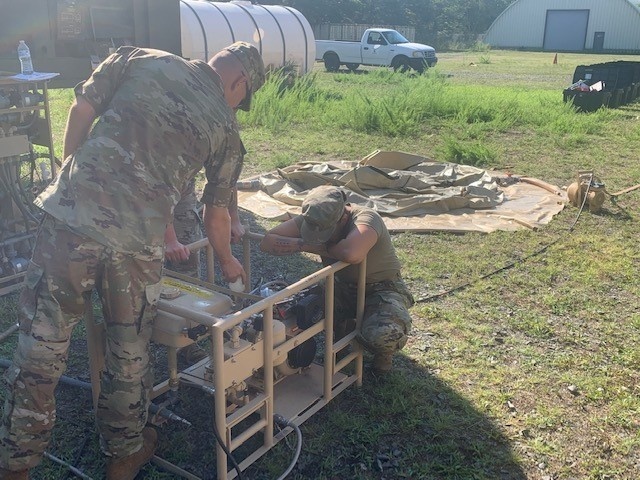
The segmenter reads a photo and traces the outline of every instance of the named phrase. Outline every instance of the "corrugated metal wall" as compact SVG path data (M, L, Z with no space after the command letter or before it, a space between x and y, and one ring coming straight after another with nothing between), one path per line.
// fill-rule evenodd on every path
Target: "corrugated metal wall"
M583 10L588 9L590 13L585 45L586 50L593 49L594 32L605 32L603 50L636 52L640 51L640 10L628 0L517 0L506 9L494 22L485 35L483 41L491 46L507 48L539 49L543 48L547 10Z
M347 24L320 24L312 27L314 34L316 40L335 40L360 41L365 30L372 27L395 29L411 42L415 42L415 27L407 26L383 25Z

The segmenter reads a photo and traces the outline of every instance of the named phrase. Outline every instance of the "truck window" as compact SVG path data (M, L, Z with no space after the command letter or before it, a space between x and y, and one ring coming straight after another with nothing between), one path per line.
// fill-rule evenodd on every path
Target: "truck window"
M394 30L389 30L391 31L385 31L383 35L386 40L391 44L396 44L409 43L409 41L402 35L398 32Z
M367 43L373 45L386 45L387 42L385 40L381 33L377 32L370 32L368 36Z

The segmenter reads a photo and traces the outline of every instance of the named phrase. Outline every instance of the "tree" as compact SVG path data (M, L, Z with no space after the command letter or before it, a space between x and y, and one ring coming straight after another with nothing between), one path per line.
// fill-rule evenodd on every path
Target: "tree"
M510 4L513 0L282 0L282 2L266 2L272 4L284 4L297 9L305 16L311 25L326 23L360 23L372 25L381 25L388 24L413 26L416 30L416 40L442 48L450 45L458 38L466 39L468 43L473 43L478 35L484 33L499 14Z

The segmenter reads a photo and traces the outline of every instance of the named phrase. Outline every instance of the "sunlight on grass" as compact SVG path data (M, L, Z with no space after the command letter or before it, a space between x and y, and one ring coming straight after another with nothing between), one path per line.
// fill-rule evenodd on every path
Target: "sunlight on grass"
M452 85L441 75L429 72L419 76L379 70L368 75L338 74L333 79L338 88L325 82L320 85L314 74L293 80L283 75L273 74L256 96L249 113L239 112L239 118L244 125L264 127L279 132L294 124L304 124L313 129L335 126L369 134L378 133L391 137L416 135L425 121L439 124L448 120L450 128L456 130L468 125L480 126L480 132L503 132L513 128L533 128L546 135L551 133L556 137L572 136L574 142L582 135L595 133L603 121L611 116L605 111L599 111L591 115L577 115L571 106L565 104L552 92L528 91L511 87L471 86ZM484 150L478 157L495 157L484 146ZM449 152L452 159L462 156ZM384 84L384 90L377 87Z
M371 480L380 478L495 479L499 478L626 479L637 478L640 406L638 375L640 360L640 257L638 246L639 190L619 196L616 204L608 197L600 214L582 211L572 231L568 231L580 211L569 204L544 228L506 232L461 234L446 232L393 234L406 282L419 303L410 310L414 321L407 346L394 359L394 372L384 380L367 372L372 358L366 357L363 387L346 390L303 424L303 451L291 479L334 478ZM397 73L390 69L363 67L356 72L329 74L318 64L312 74L296 79L275 73L254 97L251 112L237 112L242 136L248 150L243 177L263 173L301 161L358 160L376 149L400 150L442 161L455 161L537 178L561 187L573 182L578 170L593 169L612 193L640 182L640 102L621 108L579 114L561 98L576 65L628 58L624 56L560 54L557 66L549 52L493 51L480 44L473 51L441 54L439 65L422 75ZM211 435L210 407L195 399L190 391L184 396L193 403L175 406L195 425L189 429L169 423L163 427L164 456L171 441L181 446L169 457L187 465L215 464L215 440ZM280 475L291 459L291 449L283 441L252 468L247 478L265 480ZM61 156L64 125L73 94L70 88L50 91L55 151ZM293 280L315 270L315 258L293 256L274 260L276 274ZM70 459L76 455L77 421L63 408L56 429L70 447L55 446ZM103 461L91 420L86 424L95 447L81 456L89 474L94 462L100 472ZM16 320L16 294L0 298L0 317L6 329ZM248 215L253 232L273 227L278 222ZM85 351L68 360L71 370L80 370L86 363ZM3 358L10 358L15 347L15 335L0 345ZM34 478L60 478L47 464L34 473ZM197 437L207 449L207 456L193 458L205 448L186 441L202 425ZM380 472L379 454L393 458L398 465ZM149 466L147 478L168 479L174 476ZM73 340L84 340L83 328L77 328ZM487 275L515 261L513 267ZM82 412L90 417L90 405Z

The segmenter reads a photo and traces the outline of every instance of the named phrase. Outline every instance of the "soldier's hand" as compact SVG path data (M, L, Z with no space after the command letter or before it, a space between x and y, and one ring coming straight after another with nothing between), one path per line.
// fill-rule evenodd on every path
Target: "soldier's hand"
M166 244L165 249L165 259L172 262L183 262L189 259L191 253L188 247L177 241L175 242L171 242Z
M245 229L241 222L232 220L231 225L231 243L236 244L241 243L242 239L245 233Z
M240 277L245 285L247 281L246 274L242 265L235 257L230 257L229 261L224 261L220 260L220 266L224 277L227 282L231 283L235 281Z

